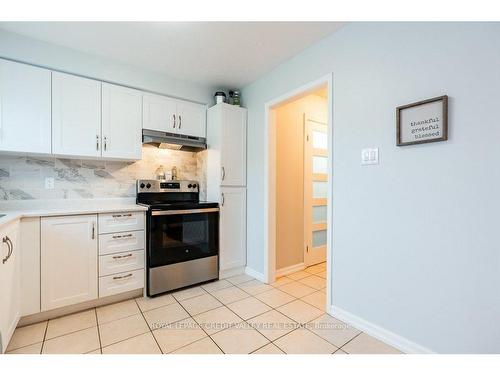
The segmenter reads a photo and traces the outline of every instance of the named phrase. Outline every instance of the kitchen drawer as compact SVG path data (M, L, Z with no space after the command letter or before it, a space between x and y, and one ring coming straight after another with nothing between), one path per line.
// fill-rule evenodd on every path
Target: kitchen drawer
M124 212L122 213L99 214L98 218L99 224L99 233L109 233L130 231L143 230L144 228L144 212Z
M118 233L104 234L99 235L99 255L103 255L124 252L126 251L141 250L145 248L145 234L144 229L140 231L122 232Z
M118 273L135 270L139 269L144 268L144 250L136 250L132 251L120 253L101 256L99 258L99 276L106 276Z
M99 278L99 298L117 294L142 288L144 287L144 269L139 270L131 271L105 276Z

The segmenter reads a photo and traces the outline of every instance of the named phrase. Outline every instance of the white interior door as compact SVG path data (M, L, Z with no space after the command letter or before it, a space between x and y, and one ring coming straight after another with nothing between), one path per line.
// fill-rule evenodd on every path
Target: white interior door
M326 123L321 122L305 117L304 156L304 224L305 232L304 237L306 249L304 259L306 266L312 265L326 261L327 235L327 201L328 183L327 179L328 173L327 169L328 155L328 136Z

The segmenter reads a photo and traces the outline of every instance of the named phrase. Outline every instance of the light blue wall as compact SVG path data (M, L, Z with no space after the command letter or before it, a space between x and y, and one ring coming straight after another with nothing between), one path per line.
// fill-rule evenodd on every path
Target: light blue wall
M5 31L0 29L0 57L2 57L79 75L159 93L212 105L214 88L180 80L108 59L84 53L64 47L48 43Z
M433 351L451 353L500 353L500 246L499 242L500 182L500 23L356 23L350 24L293 58L242 90L242 99L249 110L248 143L248 250L248 266L260 272L264 271L264 193L262 173L264 169L264 103L332 71L334 79L334 125L333 234L333 297L334 305ZM449 142L402 147L395 147L395 110L396 106L444 94L449 95ZM360 149L370 146L380 147L380 166L360 167Z

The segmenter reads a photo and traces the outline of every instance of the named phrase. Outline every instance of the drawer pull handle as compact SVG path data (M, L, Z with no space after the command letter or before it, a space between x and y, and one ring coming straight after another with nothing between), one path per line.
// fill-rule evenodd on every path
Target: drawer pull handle
M113 277L113 280L118 280L128 278L133 276L133 274L131 273L123 276L117 276Z
M133 215L130 213L126 214L113 214L112 217L115 218L127 217L131 217Z
M134 256L133 255L131 252L130 254L117 256L113 256L113 259L119 259L126 258Z
M133 237L133 234L128 234L126 235L113 235L112 238L115 239L131 238Z

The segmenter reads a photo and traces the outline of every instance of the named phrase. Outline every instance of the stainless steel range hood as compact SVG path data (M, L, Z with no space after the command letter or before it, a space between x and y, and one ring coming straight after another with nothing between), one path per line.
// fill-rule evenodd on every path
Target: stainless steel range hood
M142 138L144 144L151 144L157 147L170 149L196 152L204 150L207 148L206 139L204 138L157 131L151 130L143 129Z

